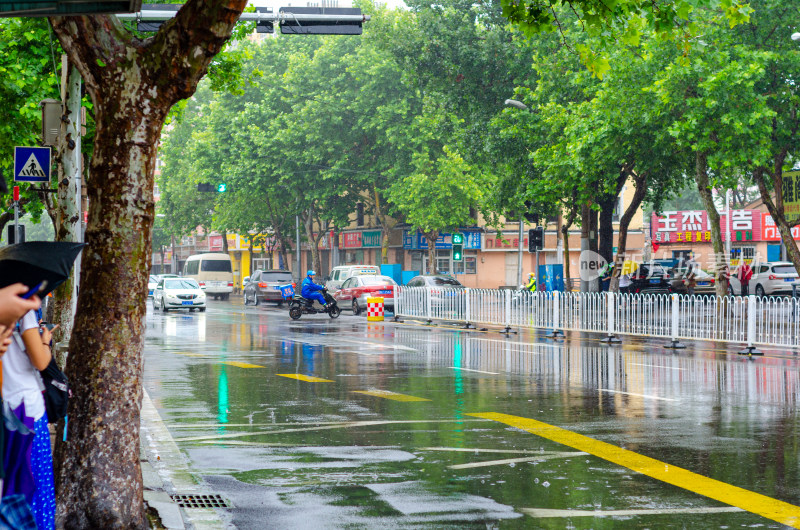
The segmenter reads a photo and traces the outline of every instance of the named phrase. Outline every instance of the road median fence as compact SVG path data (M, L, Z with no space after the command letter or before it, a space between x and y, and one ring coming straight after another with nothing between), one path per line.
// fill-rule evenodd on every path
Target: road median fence
M537 292L487 289L420 287L397 287L395 295L395 313L397 317L422 318L429 322L444 321L461 323L467 326L498 326L510 330L514 328L546 329L555 334L565 331L604 333L609 341L615 341L619 335L666 338L672 347L682 347L680 340L710 340L745 344L751 353L757 346L800 347L800 299L788 297L723 297L670 294L645 294Z

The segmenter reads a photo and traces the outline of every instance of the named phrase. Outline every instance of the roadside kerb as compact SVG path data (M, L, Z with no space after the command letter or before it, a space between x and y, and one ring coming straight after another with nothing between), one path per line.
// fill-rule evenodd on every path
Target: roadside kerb
M199 530L221 530L231 527L221 519L217 510L210 508L192 508L180 507L171 499L170 494L209 494L208 490L196 480L189 470L184 457L162 420L145 389L143 389L140 442L142 452L146 460L142 462L143 479L145 480L145 502L158 511L166 528L193 528ZM176 514L182 518L182 526L176 519Z

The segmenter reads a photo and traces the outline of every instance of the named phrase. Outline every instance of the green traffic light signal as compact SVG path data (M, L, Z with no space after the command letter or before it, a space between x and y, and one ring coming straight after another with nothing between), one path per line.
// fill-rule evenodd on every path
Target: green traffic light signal
M224 183L219 183L218 186L218 192L225 192L227 188L226 184Z
M452 236L452 244L455 245L463 245L464 241L464 235L461 233L453 233Z

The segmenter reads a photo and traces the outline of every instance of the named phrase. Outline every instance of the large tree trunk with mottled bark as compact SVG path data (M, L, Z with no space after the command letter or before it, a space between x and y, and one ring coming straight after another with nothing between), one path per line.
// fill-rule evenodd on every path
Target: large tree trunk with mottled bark
M63 528L146 528L139 451L140 408L142 399L142 357L146 297L154 213L153 187L157 145L164 120L172 105L192 94L212 59L228 39L246 1L242 0L191 0L153 37L141 40L130 34L114 16L51 17L50 21L71 63L79 69L94 105L96 133L88 182L89 214L77 310L66 363L74 394L69 404L69 433L67 442L59 443L56 450L57 526Z

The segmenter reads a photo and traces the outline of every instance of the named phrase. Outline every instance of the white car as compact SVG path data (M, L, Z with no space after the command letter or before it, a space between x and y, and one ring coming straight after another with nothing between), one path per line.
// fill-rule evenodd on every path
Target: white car
M150 275L148 281L148 298L152 298L153 296L154 291L158 283L158 278L154 275Z
M792 283L798 281L798 273L794 266L791 262L766 262L753 267L753 274L749 283L749 294L754 294L758 296L781 295L792 295ZM738 295L742 294L741 284L737 276L732 275L729 282L731 294Z
M154 310L160 309L165 312L171 309L188 309L192 313L196 308L201 312L206 311L206 295L195 280L190 278L162 278L157 285L153 297L153 306Z

